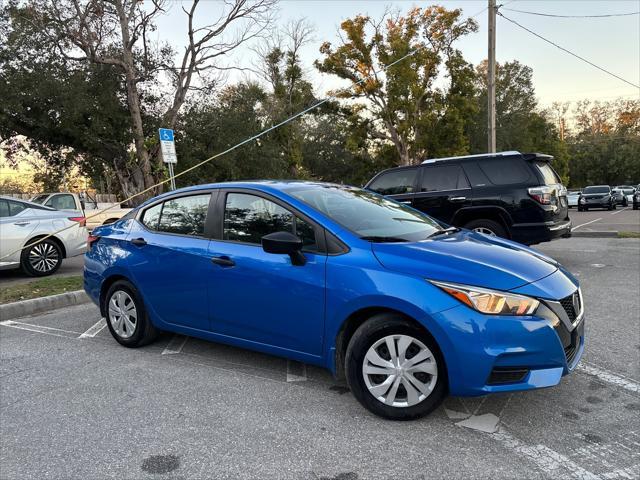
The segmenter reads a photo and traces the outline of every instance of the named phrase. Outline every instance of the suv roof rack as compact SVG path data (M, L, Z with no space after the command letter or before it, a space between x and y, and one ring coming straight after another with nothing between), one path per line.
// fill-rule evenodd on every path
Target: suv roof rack
M435 158L424 160L421 164L429 163L433 163L439 161L444 161L458 159L474 158L487 157L504 156L523 155L518 151L507 151L492 153L487 153L470 155L458 156Z

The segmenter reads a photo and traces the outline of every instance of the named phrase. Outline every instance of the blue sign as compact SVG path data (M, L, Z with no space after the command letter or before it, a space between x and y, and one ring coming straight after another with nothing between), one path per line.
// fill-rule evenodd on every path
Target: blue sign
M160 140L163 141L174 142L174 132L172 129L168 129L160 128L159 131Z

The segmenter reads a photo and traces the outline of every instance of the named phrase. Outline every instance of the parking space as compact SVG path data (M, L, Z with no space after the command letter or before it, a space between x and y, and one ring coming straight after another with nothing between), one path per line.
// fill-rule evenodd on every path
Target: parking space
M631 206L625 207L619 207L615 210L611 211L605 210L592 210L585 212L579 212L575 207L570 210L569 215L573 223L573 231L588 232L619 231L617 232L640 232L640 210L633 210Z
M432 416L414 422L391 422L372 416L357 403L345 386L320 369L257 353L176 335L163 335L156 343L136 351L120 347L111 337L93 304L0 323L0 421L2 478L246 478L339 479L504 478L615 479L638 478L640 470L640 304L640 241L635 239L604 239L572 238L541 245L537 248L560 261L581 280L587 311L587 349L579 368L557 387L533 392L475 398L450 398Z
M62 264L59 269L52 277L57 277L82 275L84 263L84 255L80 255L75 257L64 259ZM0 270L0 288L6 287L12 285L24 284L35 280L35 278L27 275L20 269L13 269L9 270Z

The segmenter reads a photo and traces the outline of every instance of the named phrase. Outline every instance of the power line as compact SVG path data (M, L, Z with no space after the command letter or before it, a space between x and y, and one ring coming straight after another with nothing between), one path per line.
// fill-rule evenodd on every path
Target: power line
M609 71L604 68L599 66L583 57L563 47L548 39L513 20L505 16L498 10L497 14L506 20L514 24L522 29L539 38L561 50L571 55L596 68L634 87L640 89L640 85L635 84Z
M527 14L547 17L562 18L599 18L618 17L638 15L640 14L640 11L624 13L614 14L588 15L566 15L550 14L538 12L534 12L515 9L507 8L502 7L505 10Z

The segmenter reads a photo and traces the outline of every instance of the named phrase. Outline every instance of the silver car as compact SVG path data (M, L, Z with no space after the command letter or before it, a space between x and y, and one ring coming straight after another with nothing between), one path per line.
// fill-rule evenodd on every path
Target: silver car
M20 268L27 274L33 276L44 276L52 274L59 268L64 259L85 253L88 235L85 225L85 219L81 212L73 211L57 210L29 202L0 196L0 270ZM34 241L53 233L54 235L38 243ZM72 227L61 231L66 227Z
M567 193L568 208L576 207L578 206L578 202L581 192L580 190L568 190Z

